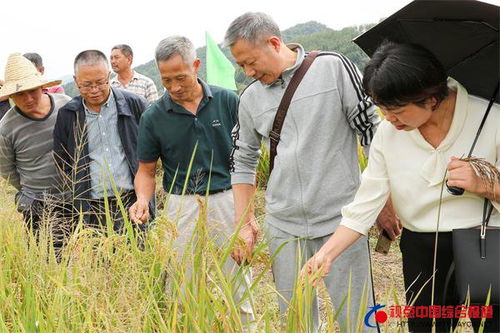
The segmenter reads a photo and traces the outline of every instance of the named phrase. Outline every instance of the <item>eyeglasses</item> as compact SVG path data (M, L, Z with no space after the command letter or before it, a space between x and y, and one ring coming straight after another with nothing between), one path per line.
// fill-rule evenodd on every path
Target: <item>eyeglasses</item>
M79 90L84 93L92 91L93 89L102 90L109 84L109 80L107 78L105 81L101 80L102 81L98 81L94 84L90 83L85 83L81 85L78 85Z

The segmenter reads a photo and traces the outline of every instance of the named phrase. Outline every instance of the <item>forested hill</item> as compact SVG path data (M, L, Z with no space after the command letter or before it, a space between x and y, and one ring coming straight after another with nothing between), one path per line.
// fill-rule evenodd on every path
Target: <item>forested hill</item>
M302 44L306 50L322 50L335 51L343 54L353 61L362 71L368 59L361 49L352 42L352 39L371 28L374 24L349 27L339 30L333 30L322 24L311 20L310 22L299 24L282 31L282 36L285 42L292 42ZM155 83L159 92L163 92L159 76L155 62L153 60L133 68L138 72L150 77ZM206 75L205 68L205 47L197 48L197 54L201 61L201 69L199 75L204 80ZM249 81L241 70L237 66L236 79L239 90L245 86ZM78 94L73 82L64 85L65 92L72 97ZM234 63L233 59L226 47L223 51L230 60Z

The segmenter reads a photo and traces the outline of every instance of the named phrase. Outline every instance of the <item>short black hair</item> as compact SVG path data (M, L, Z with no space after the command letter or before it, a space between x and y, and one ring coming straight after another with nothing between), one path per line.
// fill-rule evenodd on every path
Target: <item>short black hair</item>
M32 62L35 66L40 67L44 66L43 65L42 57L37 53L25 53L23 56Z
M367 95L369 95L376 104L390 110L412 103L423 106L428 98L434 97L437 101L436 107L448 96L447 75L443 66L431 52L422 46L414 44L404 44L384 41L375 52L364 70L363 87Z
M98 50L87 50L80 52L76 57L74 61L74 70L76 74L76 72L78 65L83 64L95 64L102 63L106 66L105 67L109 69L108 61L106 55L102 52Z
M116 45L111 49L112 51L116 49L122 50L121 51L125 57L129 56L133 57L133 53L132 49L129 45L125 44L120 44Z

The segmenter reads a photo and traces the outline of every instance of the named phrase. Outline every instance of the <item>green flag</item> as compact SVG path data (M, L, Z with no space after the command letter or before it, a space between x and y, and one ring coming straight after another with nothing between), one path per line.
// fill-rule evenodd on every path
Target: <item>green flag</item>
M226 57L215 42L207 32L206 35L206 61L207 83L232 90L237 90L234 78L235 69L233 65Z

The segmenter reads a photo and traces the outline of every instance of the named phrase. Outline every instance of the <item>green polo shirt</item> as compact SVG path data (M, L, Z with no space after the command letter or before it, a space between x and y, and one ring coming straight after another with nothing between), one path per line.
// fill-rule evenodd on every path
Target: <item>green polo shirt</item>
M231 187L229 168L229 159L232 146L231 132L237 121L238 96L234 92L215 86L210 86L200 80L203 90L203 97L198 107L197 114L193 114L174 102L166 92L161 99L151 105L140 119L138 139L138 156L140 161L147 162L155 161L160 157L164 171L163 187L168 193L172 188L172 193L177 194L182 193L190 161L196 145L196 152L190 174L186 193L191 194L195 193L202 194L206 193L209 174L211 169L210 192L225 190ZM211 168L212 154L213 162Z

